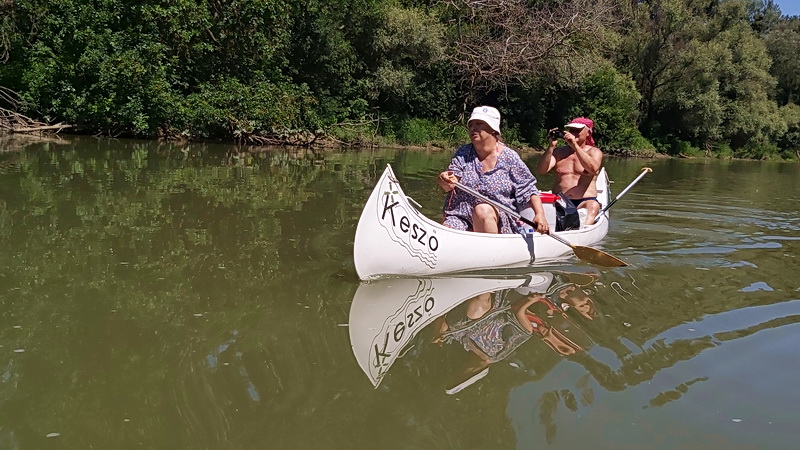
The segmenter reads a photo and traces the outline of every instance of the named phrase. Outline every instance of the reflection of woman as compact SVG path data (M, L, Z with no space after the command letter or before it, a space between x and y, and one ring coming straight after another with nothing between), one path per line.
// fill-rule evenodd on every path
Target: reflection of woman
M458 341L468 351L472 351L489 364L503 359L515 348L530 337L530 332L519 323L515 316L517 306L510 303L507 296L508 290L482 294L469 300L434 322L435 335L433 341L438 343ZM462 305L464 309L459 310Z
M458 342L471 354L461 372L457 373L447 386L446 393L451 394L458 392L486 375L490 364L502 360L520 345L531 337L531 332L519 323L516 316L519 305L512 305L507 295L509 291L481 294L461 304L447 314L436 319L433 325L434 329L433 343Z

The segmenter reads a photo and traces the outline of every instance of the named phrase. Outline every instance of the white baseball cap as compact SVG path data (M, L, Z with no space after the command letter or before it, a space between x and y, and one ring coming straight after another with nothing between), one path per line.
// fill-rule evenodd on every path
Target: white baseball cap
M496 108L489 106L479 106L474 108L468 121L468 125L472 120L481 120L488 124L490 128L500 134L501 134L500 127L501 116L499 112Z

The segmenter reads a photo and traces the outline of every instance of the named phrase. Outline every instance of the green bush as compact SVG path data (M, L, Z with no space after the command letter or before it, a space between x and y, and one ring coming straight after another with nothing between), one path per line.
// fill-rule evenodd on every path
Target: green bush
M734 152L734 156L741 158L764 160L780 160L782 151L775 143L767 143L765 144L751 144L739 149Z
M665 138L654 140L655 146L659 152L675 156L702 156L705 154L699 148L694 146L689 142L670 135Z
M398 123L396 134L397 142L403 145L426 146L432 145L443 146L449 146L459 138L460 133L445 122L426 119L414 119L403 119Z
M728 143L721 143L714 149L713 154L716 158L723 159L729 159L734 157L734 151Z
M595 124L596 133L602 137L602 146L611 149L632 148L635 140L642 136L636 126L636 118L638 114L638 104L641 97L637 90L634 82L629 75L621 74L614 67L608 66L600 69L591 75L584 81L579 98L570 110L571 116L583 116L591 118Z

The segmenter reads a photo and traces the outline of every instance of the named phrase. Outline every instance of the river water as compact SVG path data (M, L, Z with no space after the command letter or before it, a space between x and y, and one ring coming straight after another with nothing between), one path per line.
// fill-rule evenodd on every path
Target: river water
M598 247L630 263L625 268L594 268L573 258L554 264L458 278L390 280L359 284L352 260L353 235L363 205L386 164L391 164L405 190L431 219L439 217L442 198L434 176L447 165L451 151L247 151L224 145L186 145L70 137L64 139L0 145L0 449L164 448L256 449L265 448L790 448L796 444L800 397L794 379L800 368L796 352L800 323L800 164L747 161L608 159L605 163L617 193L647 165L654 170L613 207L610 233ZM502 324L504 347L494 352L485 341L490 322ZM482 322L470 313L483 304L489 311ZM553 178L544 175L539 186L550 186ZM522 155L534 167L537 155ZM476 345L492 358L479 358ZM530 308L514 308L528 298Z

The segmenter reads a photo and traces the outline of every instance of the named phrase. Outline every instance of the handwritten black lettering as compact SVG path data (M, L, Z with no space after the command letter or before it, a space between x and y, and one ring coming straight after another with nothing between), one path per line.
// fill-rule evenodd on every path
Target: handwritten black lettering
M422 245L426 245L426 244L423 240L423 238L427 235L427 231L424 229L420 228L420 230L422 233L418 240Z
M402 338L405 332L405 324L404 322L400 322L395 325L394 332L394 336L395 342L399 342Z
M403 216L400 220L400 230L406 234L409 230L410 223L408 218L407 216ZM414 228L418 227L416 226L418 225L414 224Z
M391 216L392 224L392 226L395 226L395 221L394 212L393 208L398 205L399 205L399 202L394 202L393 204L389 205L389 196L390 198L389 194L385 195L385 199L383 213L381 219L382 220L384 220L386 216L386 212L389 211Z

